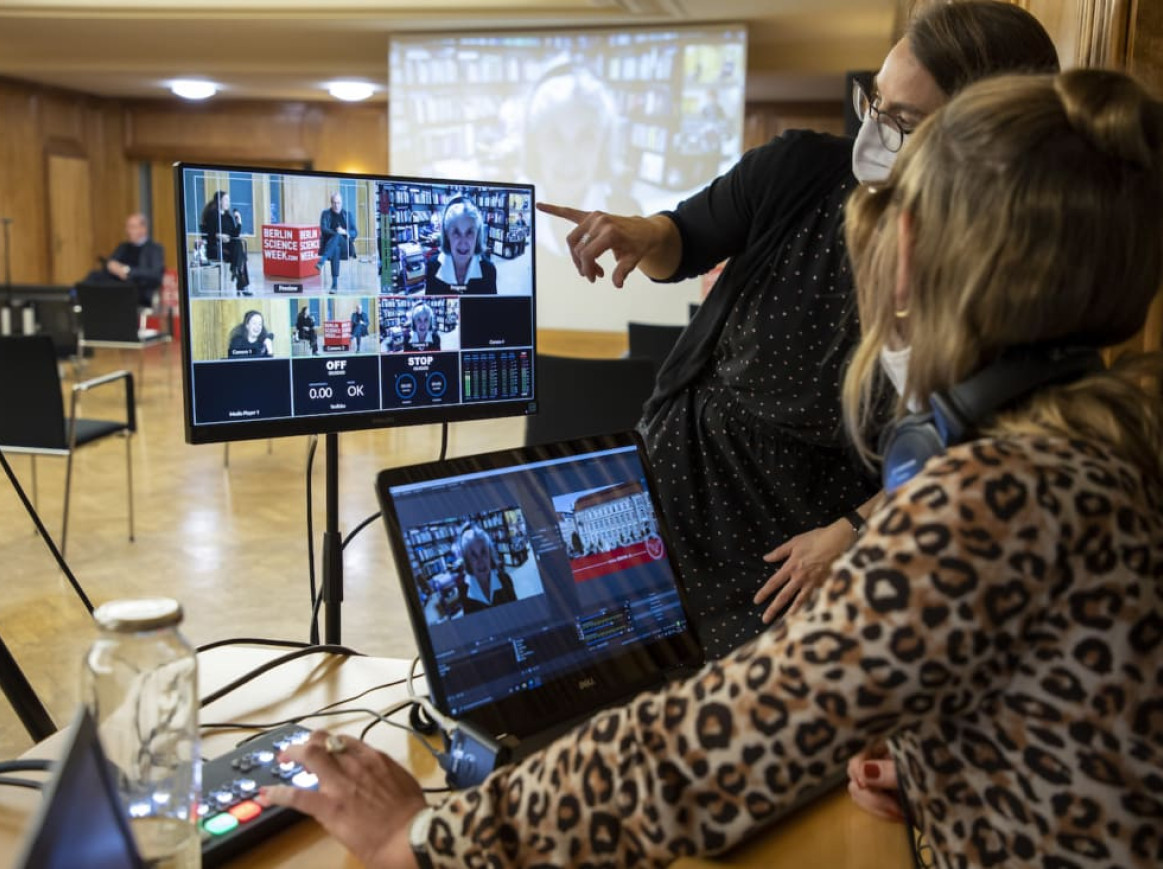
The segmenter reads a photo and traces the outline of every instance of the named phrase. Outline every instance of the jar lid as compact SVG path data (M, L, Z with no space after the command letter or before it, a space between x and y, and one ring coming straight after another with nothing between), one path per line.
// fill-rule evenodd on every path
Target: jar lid
M171 598L118 599L104 604L94 610L93 616L101 630L122 633L129 633L153 630L175 626L181 623L183 616L183 611L179 602Z

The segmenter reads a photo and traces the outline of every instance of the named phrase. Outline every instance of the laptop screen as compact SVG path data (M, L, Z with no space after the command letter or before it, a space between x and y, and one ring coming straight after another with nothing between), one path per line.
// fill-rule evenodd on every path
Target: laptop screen
M633 433L548 446L515 450L381 473L379 484L381 501L434 700L446 714L492 724L496 732L532 732L593 708L596 704L663 681L668 670L698 663L701 655L689 621L642 446Z

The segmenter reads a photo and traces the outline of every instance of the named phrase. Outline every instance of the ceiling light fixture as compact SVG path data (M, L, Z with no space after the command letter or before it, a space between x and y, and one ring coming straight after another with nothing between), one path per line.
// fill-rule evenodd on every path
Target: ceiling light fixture
M329 93L337 99L350 102L362 101L372 96L376 89L373 84L359 81L333 81L326 86Z
M218 87L215 83L206 80L181 79L170 81L170 89L175 95L188 100L202 100L210 98L217 93Z

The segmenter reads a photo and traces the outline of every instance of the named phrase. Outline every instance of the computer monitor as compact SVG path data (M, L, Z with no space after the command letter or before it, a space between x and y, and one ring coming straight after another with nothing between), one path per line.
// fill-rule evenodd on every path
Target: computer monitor
M534 190L532 185L295 171L180 163L175 168L181 247L180 301L187 442L202 443L528 414L536 411L536 316L534 248Z

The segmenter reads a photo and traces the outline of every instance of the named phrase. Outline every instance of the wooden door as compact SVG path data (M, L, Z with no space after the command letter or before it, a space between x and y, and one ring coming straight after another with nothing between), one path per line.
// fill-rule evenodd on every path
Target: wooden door
M89 160L84 157L49 154L47 160L49 203L49 224L51 279L54 284L72 284L82 279L98 265L94 248Z

